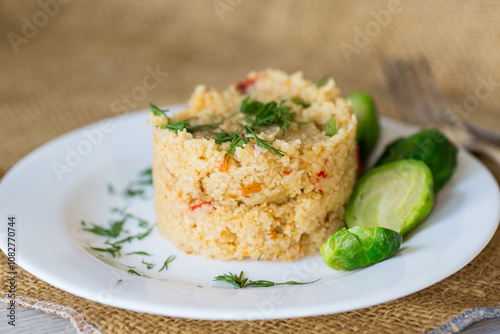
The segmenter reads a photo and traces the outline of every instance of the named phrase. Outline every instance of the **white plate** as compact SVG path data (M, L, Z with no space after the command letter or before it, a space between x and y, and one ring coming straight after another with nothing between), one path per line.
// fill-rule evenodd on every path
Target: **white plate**
M319 255L292 262L243 261L223 262L206 260L199 256L183 254L155 232L139 243L125 244L123 253L141 250L155 254L146 260L159 264L149 272L141 262L142 256L132 255L105 263L85 251L85 244L95 245L103 239L80 229L80 219L105 224L110 215L109 208L125 201L119 197L108 195L106 188L109 182L119 189L136 177L137 172L151 165L151 130L147 125L147 112L138 112L79 129L47 143L30 154L9 171L0 184L0 219L4 222L0 232L0 244L5 253L7 241L7 216L16 216L17 263L32 274L54 286L78 296L116 307L148 313L189 318L235 320L270 319L320 315L353 310L397 299L425 288L455 273L472 260L486 245L496 230L499 219L499 192L496 182L485 167L465 151L460 150L458 167L451 181L439 194L431 216L405 239L402 248L394 257L370 267L346 273L333 271L324 264ZM318 282L309 285L263 288L233 289L224 284L212 282L214 276L231 271L235 273L243 270L251 279L311 281L320 278ZM377 152L391 139L414 132L415 128L384 119L382 139ZM151 221L155 220L152 200L135 200L130 211ZM117 268L122 264L135 266L153 278L132 276ZM177 256L167 271L157 272L163 261L172 253ZM58 162L70 168L58 179L54 167ZM79 152L80 159L70 152Z

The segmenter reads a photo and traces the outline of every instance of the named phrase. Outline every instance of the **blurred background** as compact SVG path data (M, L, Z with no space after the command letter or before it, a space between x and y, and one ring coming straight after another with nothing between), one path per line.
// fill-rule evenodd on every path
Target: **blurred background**
M426 56L435 76L449 103L462 117L500 132L500 1L387 1L269 1L223 0L191 1L150 0L144 1L122 0L50 0L28 1L5 0L0 3L0 153L3 158L0 167L0 177L17 161L41 144L80 126L123 113L147 108L149 102L164 105L186 102L196 84L202 83L221 89L245 77L247 72L272 67L290 72L301 70L306 77L314 81L327 74L333 77L344 94L364 89L375 97L382 115L394 118L401 118L390 96L381 65L387 59Z

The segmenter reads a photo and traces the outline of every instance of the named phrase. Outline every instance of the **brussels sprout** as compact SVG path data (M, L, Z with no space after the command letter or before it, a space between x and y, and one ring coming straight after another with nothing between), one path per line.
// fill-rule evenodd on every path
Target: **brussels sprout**
M414 228L425 219L433 205L433 182L431 170L424 162L417 160L401 160L374 168L366 173L356 184L346 209L345 219L348 227L385 227L396 231L403 235Z
M387 146L385 151L375 165L378 166L391 162L404 159L414 159L424 161L429 167L433 175L434 185L434 192L437 193L449 181L453 174L457 164L457 149L442 133L435 129L425 129L407 138L402 138L398 139Z
M359 146L361 160L365 161L374 148L377 142L379 136L380 128L375 104L371 96L366 93L358 91L350 94L347 98L351 102L353 110L358 121L356 140Z
M362 266L370 265L379 262L392 256L399 250L402 242L402 238L400 234L390 229L379 227L372 227L362 228L356 227L348 230L344 228L332 235L321 247L321 252L324 262L333 269L338 270L350 270Z

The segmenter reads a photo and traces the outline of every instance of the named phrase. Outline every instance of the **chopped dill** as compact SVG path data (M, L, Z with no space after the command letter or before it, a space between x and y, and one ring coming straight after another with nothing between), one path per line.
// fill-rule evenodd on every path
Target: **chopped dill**
M121 246L113 245L112 244L110 248L108 248L90 247L90 249L100 252L105 252L111 254L113 258L118 257L116 256L120 257L121 256L120 249L121 251Z
M136 271L132 269L130 269L129 268L128 273L139 276L143 276L140 274Z
M166 118L166 114L165 113L169 111L167 110L162 110L155 105L151 103L149 103L150 107L150 109L156 117L157 116L165 116Z
M188 125L189 127L189 119L187 119L177 122L174 121L174 122L170 124L166 124L161 126L161 129L167 129L174 132L181 131L187 127Z
M302 106L303 108L307 108L311 105L307 103L301 98L299 97L294 97L290 100L293 102L298 105Z
M83 228L84 232L85 231L91 232L95 234L112 238L115 238L119 236L123 228L123 226L126 220L126 218L124 218L124 219L112 222L109 228L107 229L103 227L93 223L90 224L94 227L90 228Z
M141 240L149 235L152 231L154 227L154 226L150 228L144 233L136 235L136 238L140 240Z
M266 140L259 138L251 127L247 126L245 128L249 133L253 135L253 137L256 141L257 145L262 148L267 150L273 154L281 157L285 155L285 152L282 151L271 146L272 141Z
M111 195L115 194L115 192L114 188L112 184L108 184L107 187L108 193Z
M161 272L163 269L168 270L168 264L175 260L176 256L174 255L172 255L168 257L161 268L158 272Z
M327 81L328 79L328 75L325 75L319 79L316 84L316 87L319 88L323 86Z
M247 126L255 130L259 129L261 127L276 125L282 130L282 134L284 135L286 131L294 121L295 113L290 111L292 107L284 106L285 100L280 101L279 105L274 101L264 104L261 102L254 100L249 100L249 96L241 102L240 111L247 115L243 118L247 122Z
M258 258L257 261L260 261L261 257L262 257L263 253L261 253Z
M126 255L137 255L152 256L152 255L144 251L138 251L134 252L126 253Z
M130 218L138 221L138 226L146 228L147 227L149 227L149 222L142 218L141 218L129 213L124 214L125 219L126 218Z
M142 263L146 265L147 269L149 270L153 268L154 268L155 264L151 262L152 263L145 262L143 258Z
M337 125L335 115L333 113L329 120L324 126L325 135L331 137L337 133L339 128Z
M130 186L123 191L123 196L126 197L131 197L140 196L144 195L144 189L132 189Z
M245 277L242 270L239 275L232 274L232 273L216 276L213 281L223 281L228 283L232 285L236 288L257 287L269 287L281 285L299 285L310 284L319 281L319 279L314 281L308 282L303 282L289 281L280 283L276 283L271 281L266 280L262 280L252 281Z

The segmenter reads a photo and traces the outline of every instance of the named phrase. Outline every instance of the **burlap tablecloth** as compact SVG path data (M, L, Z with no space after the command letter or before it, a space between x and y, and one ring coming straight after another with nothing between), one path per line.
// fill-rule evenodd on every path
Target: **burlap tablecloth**
M0 9L0 177L25 155L43 143L73 129L120 113L146 108L149 100L161 105L185 102L196 83L204 83L221 89L241 78L249 71L275 67L288 71L303 70L306 76L314 80L325 74L332 75L345 93L360 89L371 92L376 98L382 115L400 118L389 96L380 65L386 58L427 56L439 83L456 112L473 121L500 131L500 86L500 4L495 1L372 1L368 2L330 1L301 2L220 0L208 1L97 1L42 0L38 1L1 1ZM90 325L105 333L201 332L206 333L267 332L356 332L379 333L425 332L474 307L500 307L500 232L478 257L458 273L431 287L402 299L357 311L318 317L252 323L190 320L141 314L97 304L61 291L22 270L18 277L18 295L69 307L80 313ZM6 274L6 258L2 254L0 269L3 278ZM499 180L500 174L498 167L488 164Z

